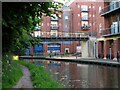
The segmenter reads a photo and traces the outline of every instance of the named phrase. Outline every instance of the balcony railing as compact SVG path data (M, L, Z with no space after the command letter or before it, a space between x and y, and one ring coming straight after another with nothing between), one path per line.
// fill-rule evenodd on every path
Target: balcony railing
M88 21L90 19L88 17L84 17L86 18L82 17L81 20L84 21Z
M89 12L89 9L82 9L81 7L81 12Z
M40 34L39 32L37 36L33 33L34 34L30 34L34 37L52 37L50 38L55 37L62 37L60 38L65 37L77 37L75 38L80 37L88 37L88 34L84 33L72 33L60 32L56 33L58 34L53 34L50 32L40 32Z
M100 13L102 15L113 11L120 8L120 1L118 2L116 2L102 9Z
M51 27L51 30L58 30L60 28L58 27Z
M36 25L35 30L39 31L41 28L37 26Z
M82 26L81 29L84 30L89 30L91 28L88 26Z
M53 18L52 16L51 19L51 20L56 21L60 20L58 18L58 17Z
M102 35L104 36L108 36L120 34L120 26L118 29L112 28L108 28L102 31Z

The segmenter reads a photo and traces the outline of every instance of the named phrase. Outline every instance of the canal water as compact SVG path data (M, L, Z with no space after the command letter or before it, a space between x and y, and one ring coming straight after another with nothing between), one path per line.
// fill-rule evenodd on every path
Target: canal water
M53 77L53 79L54 79L63 84L65 88L120 88L120 68L116 67L112 67L106 66L96 65L82 64L76 63L64 62L43 60L39 61L34 60L33 64L34 62L36 65L45 67L48 71Z

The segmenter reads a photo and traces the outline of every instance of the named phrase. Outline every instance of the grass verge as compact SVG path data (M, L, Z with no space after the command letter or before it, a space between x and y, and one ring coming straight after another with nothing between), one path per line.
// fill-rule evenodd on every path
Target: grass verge
M52 79L51 75L46 71L44 67L41 67L34 64L23 61L15 61L27 67L29 68L27 69L29 69L31 73L31 77L34 88L62 88L63 86L58 82Z
M22 74L23 76L22 71L20 67L17 63L12 60L12 55L7 55L7 54L3 56L2 59L2 88L12 88L19 80L22 76Z

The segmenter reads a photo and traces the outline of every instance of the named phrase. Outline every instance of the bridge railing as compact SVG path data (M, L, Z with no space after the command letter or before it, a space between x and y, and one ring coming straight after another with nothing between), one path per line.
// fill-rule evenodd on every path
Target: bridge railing
M75 37L75 38L82 37L88 37L88 35L84 33L70 33L60 32L56 33L46 32L40 32L37 36L34 34L33 33L33 37L45 37L49 38L56 37L62 37L60 38L65 37L72 37L70 38Z

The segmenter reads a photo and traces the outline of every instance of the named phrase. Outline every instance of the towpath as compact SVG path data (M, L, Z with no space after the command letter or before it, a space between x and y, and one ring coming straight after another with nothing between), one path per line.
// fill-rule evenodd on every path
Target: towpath
M32 82L30 77L30 75L31 77L30 72L27 67L26 67L22 65L20 65L23 73L23 75L19 81L18 82L13 88L33 88Z

